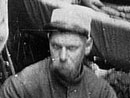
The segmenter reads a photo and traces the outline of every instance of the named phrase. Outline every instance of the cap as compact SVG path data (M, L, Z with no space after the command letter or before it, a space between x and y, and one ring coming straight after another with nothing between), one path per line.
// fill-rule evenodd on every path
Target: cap
M59 30L64 31L68 31L81 34L85 35L90 36L91 26L91 17L88 15L89 14L82 11L80 11L80 9L73 7L68 7L70 8L65 8L55 9L52 13L51 19L51 23L46 26L48 29L52 31L52 30L54 31L58 29Z

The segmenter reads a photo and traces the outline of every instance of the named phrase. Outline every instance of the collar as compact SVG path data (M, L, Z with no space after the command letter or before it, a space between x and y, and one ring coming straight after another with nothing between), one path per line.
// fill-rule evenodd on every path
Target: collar
M84 66L83 64L81 70L78 76L73 80L67 81L69 80L64 79L61 75L56 73L50 69L50 73L51 73L52 80L65 87L72 86L79 84L83 78L84 74L84 67L83 66ZM51 66L51 65L50 64L50 66ZM49 66L49 68L50 68L50 67Z

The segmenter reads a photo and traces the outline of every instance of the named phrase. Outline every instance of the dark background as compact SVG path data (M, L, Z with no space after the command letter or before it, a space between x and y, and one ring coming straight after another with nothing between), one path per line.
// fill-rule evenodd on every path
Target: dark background
M37 24L33 24L28 14L24 4L23 0L8 0L9 20L9 39L7 44L8 46L9 51L11 55L11 58L13 62L14 67L16 71L17 72L21 71L23 68L27 66L40 60L45 58L45 57L49 56L48 40L47 39L46 35L41 31L37 28ZM130 0L101 0L102 2L106 2L114 4L125 5L130 5ZM103 61L102 58L100 58L98 63L102 64L101 65L105 63L101 61ZM96 49L93 49L93 50L97 52ZM106 65L105 67L107 67ZM108 65L109 67L109 64Z
M35 27L36 24L32 24L32 22L29 17L25 8L23 0L8 0L9 2L8 6L9 14L9 37L8 44L9 52L10 52L14 67L16 71L17 72L21 71L23 68L33 63L38 61L39 60L43 59L49 55L48 48L48 41L45 35L42 34L42 31L39 31L38 28ZM40 32L41 34L42 35L37 35L37 32Z

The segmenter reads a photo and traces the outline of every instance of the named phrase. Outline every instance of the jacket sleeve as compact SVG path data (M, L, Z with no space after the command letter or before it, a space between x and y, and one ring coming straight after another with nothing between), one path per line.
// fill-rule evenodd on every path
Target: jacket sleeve
M1 86L0 91L0 98L30 98L26 91L26 88L25 90L24 86L22 82L21 83L18 77L18 75L14 75L16 76L12 76L6 80L4 84ZM27 95L28 95L27 97L26 95Z
M43 62L40 62L29 66L24 69L19 73L15 75L8 78L2 86L0 90L0 98L40 98L39 92L40 94L40 89L39 89L41 81L39 80L44 80L41 82L45 83L45 79L43 79L44 75L43 77L44 74L42 72L44 68L41 67Z

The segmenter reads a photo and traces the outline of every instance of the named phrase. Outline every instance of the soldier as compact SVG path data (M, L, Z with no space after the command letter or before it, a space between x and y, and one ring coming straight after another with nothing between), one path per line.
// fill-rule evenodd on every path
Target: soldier
M70 98L117 98L115 93L114 91L106 81L97 77L87 66L82 63L84 56L89 54L91 50L93 44L93 40L90 36L91 26L91 17L87 15L87 14L77 10L74 9L76 8L61 8L63 9L58 9L54 10L52 14L51 21L46 27L48 35L49 43L50 50L51 56L30 66L26 68L21 72L7 79L1 88L0 93L0 97L3 98Z

